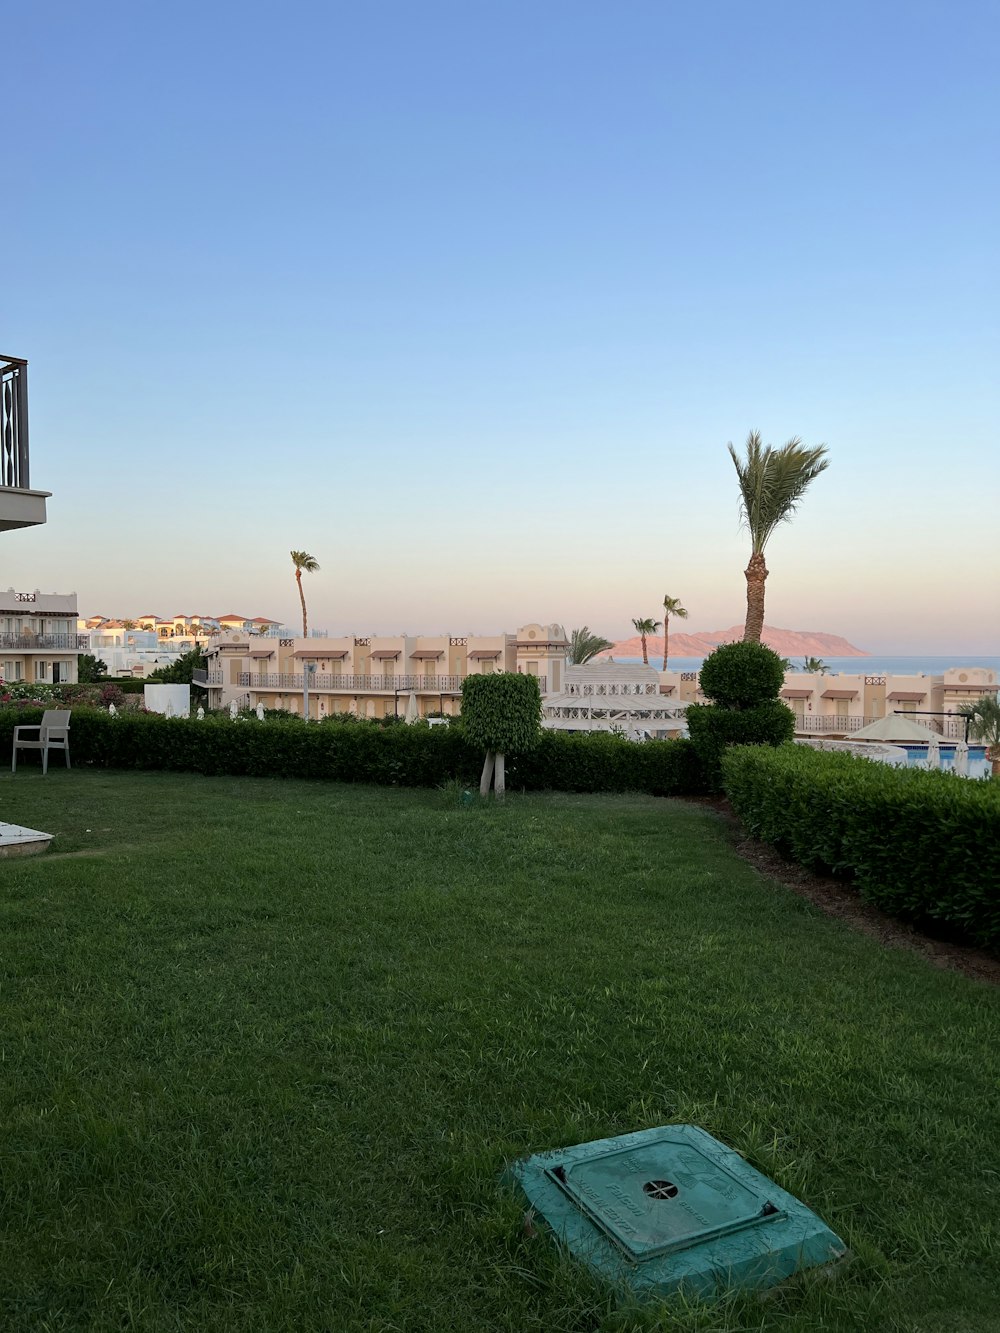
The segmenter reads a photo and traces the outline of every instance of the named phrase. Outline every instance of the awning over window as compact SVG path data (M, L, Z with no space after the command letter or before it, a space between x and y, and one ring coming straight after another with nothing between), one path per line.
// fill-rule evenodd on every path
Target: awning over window
M926 692L914 691L895 691L888 694L887 698L892 701L920 701L926 697Z
M421 650L417 650L409 655L416 660L433 660L440 659L443 655L443 650L438 650L425 649Z
M783 689L781 692L781 698L802 699L807 699L812 697L812 690L790 689Z
M858 694L858 689L830 689L823 692L821 697L825 699L843 700L847 700L856 698Z
M273 649L251 649L248 655L252 658L267 658L272 656L274 651Z
M294 658L298 659L325 660L341 660L349 656L349 650L325 650L319 651L311 649L297 650L292 654Z
M469 651L467 655L469 659L473 659L482 660L499 658L501 654L500 650L484 650L475 650Z
M388 649L378 649L372 651L370 655L373 659L383 660L394 659L400 657L400 650Z

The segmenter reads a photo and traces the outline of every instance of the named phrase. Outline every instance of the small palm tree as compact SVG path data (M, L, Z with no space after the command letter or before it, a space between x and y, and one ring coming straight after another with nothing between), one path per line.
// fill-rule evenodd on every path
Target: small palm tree
M642 655L644 664L648 664L647 636L655 634L660 625L660 621L650 618L634 618L632 622L641 639Z
M826 446L806 448L796 436L780 448L763 446L759 431L752 431L747 438L745 459L739 456L730 442L728 448L737 471L741 496L741 517L752 539L752 552L745 574L747 585L747 610L743 640L760 642L764 621L765 582L768 574L763 552L771 535L782 522L789 520L810 484L828 465Z
M317 560L308 552L292 550L290 553L294 569L294 575L297 585L301 604L303 627L303 637L308 637L307 630L307 612L302 583L302 572L310 573L318 571L320 567Z
M663 647L663 671L667 671L668 663L668 649L669 619L671 615L680 618L688 618L688 612L681 604L679 599L665 595L663 601L664 614L663 625L664 638Z
M612 641L591 632L587 626L572 630L571 639L570 662L574 664L583 664L589 661L598 654L614 646Z
M803 669L805 672L814 673L825 675L829 669L827 664L821 659L811 656L806 656L803 660Z
M988 756L991 761L993 778L1000 776L1000 703L996 696L984 696L978 700L960 705L957 711L959 715L970 720L969 733L975 740L986 742Z

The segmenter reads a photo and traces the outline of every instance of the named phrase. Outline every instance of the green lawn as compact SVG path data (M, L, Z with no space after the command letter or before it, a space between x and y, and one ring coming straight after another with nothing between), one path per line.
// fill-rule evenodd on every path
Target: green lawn
M705 809L646 797L511 797L504 808L460 806L456 793L58 770L0 778L4 817L59 834L47 856L0 863L3 1181L0 1324L4 1330L472 1331L687 1330L996 1330L1000 1284L1000 992L854 934L734 857L725 825ZM850 1244L854 1257L836 1276L697 1309L624 1307L522 1224L522 1209L497 1178L511 1156L674 1121L697 1122L812 1205Z

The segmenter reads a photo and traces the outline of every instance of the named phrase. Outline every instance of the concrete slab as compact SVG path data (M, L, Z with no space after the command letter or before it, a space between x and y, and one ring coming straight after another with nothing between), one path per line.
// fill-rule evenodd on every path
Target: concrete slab
M54 836L43 832L14 824L0 821L0 857L5 857L36 854L46 850Z

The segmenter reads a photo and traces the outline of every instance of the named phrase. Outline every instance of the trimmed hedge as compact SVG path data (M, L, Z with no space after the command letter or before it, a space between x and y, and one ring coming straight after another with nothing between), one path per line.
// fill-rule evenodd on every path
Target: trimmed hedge
M775 747L792 740L794 733L794 714L782 701L770 700L753 707L740 709L698 704L690 705L687 711L687 721L690 737L699 759L705 784L711 791L721 790L723 785L721 760L729 747L750 745Z
M462 727L380 726L364 721L334 725L306 724L299 718L230 721L227 717L209 716L202 720L165 718L154 714L110 714L98 709L74 709L69 737L72 763L110 768L185 771L213 775L307 778L401 786L438 786L453 780L476 786L482 765L482 752L470 743ZM528 790L554 789L577 792L634 791L663 796L691 794L700 790L699 771L692 745L682 740L636 744L617 737L544 731L535 749L510 761L507 772L508 788ZM39 722L42 710L0 708L0 746L10 747L14 726Z
M725 792L747 831L808 867L851 876L867 901L892 914L922 923L937 923L979 944L1000 945L1000 784L960 779L949 773L897 768L848 755L789 745L780 748L748 747L729 749L721 761Z

